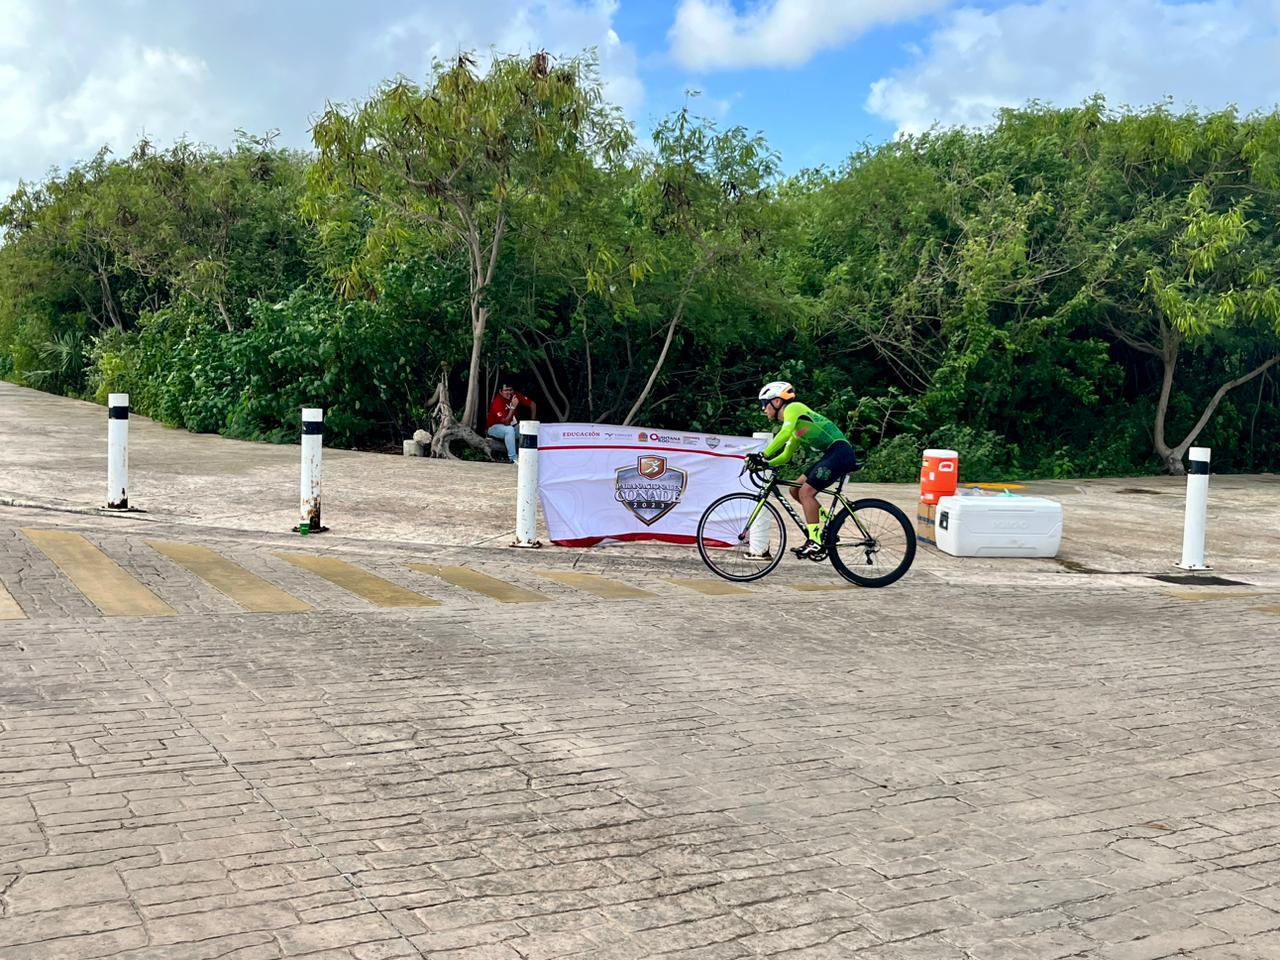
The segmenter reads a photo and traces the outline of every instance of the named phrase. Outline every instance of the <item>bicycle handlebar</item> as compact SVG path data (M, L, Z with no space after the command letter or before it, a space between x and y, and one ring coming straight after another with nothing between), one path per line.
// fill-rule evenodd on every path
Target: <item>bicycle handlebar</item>
M776 469L772 467L766 467L759 469L753 469L749 463L744 460L742 469L739 475L741 477L745 474L749 474L749 482L758 489L762 490L773 480L776 473Z

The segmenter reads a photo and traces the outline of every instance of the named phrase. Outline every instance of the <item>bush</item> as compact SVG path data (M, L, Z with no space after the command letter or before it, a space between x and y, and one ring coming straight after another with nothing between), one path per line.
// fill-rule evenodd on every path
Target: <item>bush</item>
M864 468L856 475L856 479L863 482L874 482L899 483L912 482L920 477L921 453L925 448L914 434L902 433L874 448L867 458Z
M142 314L137 330L126 334L110 330L97 339L93 348L90 381L94 398L103 403L111 392L127 392L133 410L167 424L199 432L215 432L222 428L237 394L239 377L228 341L233 338L189 302L183 301L157 312Z
M954 449L960 456L960 476L963 482L994 482L1026 478L1019 467L1019 449L994 431L981 429L965 425L949 424L932 433L928 438L928 448Z
M962 480L966 482L991 482L1018 478L1020 472L1017 467L1018 448L993 431L952 424L937 430L922 439L913 433L901 433L871 450L865 467L857 477L863 482L913 482L919 478L923 450L933 448L953 449L959 454Z
M241 439L293 443L298 437L300 408L318 405L326 410L326 444L349 446L393 438L412 430L411 411L420 409L437 365L435 349L441 337L438 318L406 307L404 302L339 301L324 292L302 288L278 304L250 303L248 326L233 333L185 300L155 313L144 314L135 333L106 332L94 343L91 382L95 396L102 402L110 392L128 392L135 410L165 423L197 432L218 432Z

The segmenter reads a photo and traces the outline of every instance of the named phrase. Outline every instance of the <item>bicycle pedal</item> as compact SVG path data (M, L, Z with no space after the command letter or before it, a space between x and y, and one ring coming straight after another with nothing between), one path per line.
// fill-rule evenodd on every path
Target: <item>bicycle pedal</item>
M802 547L791 548L791 552L799 559L809 559L818 562L824 561L827 557L827 552L824 548L816 552L808 552L805 545L800 546Z

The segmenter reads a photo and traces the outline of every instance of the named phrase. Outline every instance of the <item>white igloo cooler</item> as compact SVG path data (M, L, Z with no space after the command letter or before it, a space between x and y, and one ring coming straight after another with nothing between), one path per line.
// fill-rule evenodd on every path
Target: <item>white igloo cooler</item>
M938 549L953 556L996 557L1054 557L1059 550L1062 532L1062 508L1060 503L1045 497L1002 496L947 496L940 499L936 509L935 535Z

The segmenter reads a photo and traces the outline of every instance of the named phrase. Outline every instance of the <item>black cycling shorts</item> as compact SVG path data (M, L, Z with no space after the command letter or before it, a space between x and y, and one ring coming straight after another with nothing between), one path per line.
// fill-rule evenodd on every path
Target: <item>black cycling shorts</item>
M818 490L822 490L857 468L857 460L854 450L847 441L839 440L830 446L820 459L804 472L805 482Z

